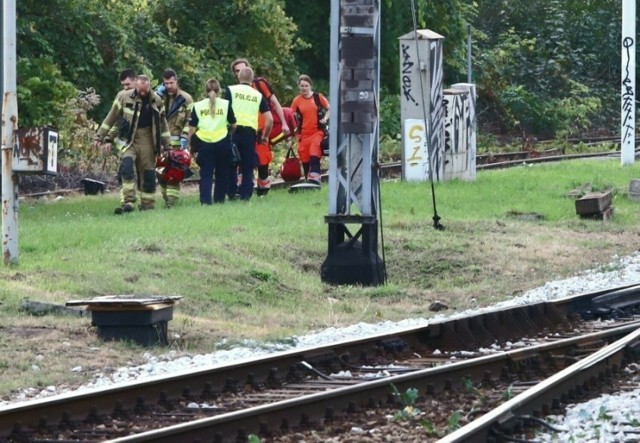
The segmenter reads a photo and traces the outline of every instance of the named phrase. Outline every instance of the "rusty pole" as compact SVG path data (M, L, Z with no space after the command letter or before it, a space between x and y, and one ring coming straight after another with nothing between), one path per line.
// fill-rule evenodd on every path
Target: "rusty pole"
M14 130L17 129L18 121L16 74L16 0L3 0L2 29L3 40L2 47L3 71L2 144L1 148L2 176L2 235L3 261L5 265L17 263L18 259L18 180L12 170L12 161L14 145Z

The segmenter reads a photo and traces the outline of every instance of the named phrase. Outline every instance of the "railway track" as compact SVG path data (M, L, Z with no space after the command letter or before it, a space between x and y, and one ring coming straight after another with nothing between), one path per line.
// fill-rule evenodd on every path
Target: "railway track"
M551 150L538 153L533 151L496 153L477 156L477 170L483 170L496 169L519 166L525 163L530 164L587 158L610 157L614 157L619 156L619 152L614 152L610 151L595 153L561 155L557 154L555 150ZM22 198L34 198L80 194L84 192L83 188L72 188L70 189L59 189L47 191L31 192L27 192L21 195ZM382 163L379 168L381 178L400 177L402 166L401 162ZM278 179L272 181L272 188L276 189L289 187L291 184ZM197 185L197 179L186 179L185 184ZM326 181L326 173L322 178Z
M434 322L427 326L310 349L280 353L265 358L100 389L27 402L0 408L0 442L99 441L216 441L245 441L250 433L269 439L343 419L359 411L396 403L392 388L401 393L414 388L428 396L449 396L451 405L463 401L452 395L482 385L486 398L493 398L492 407L499 408L502 394L511 386L523 390L567 368L640 328L640 284L590 293L555 301L504 309L487 310L479 314ZM495 420L473 430L477 437L470 434L457 441L484 441L497 423L507 429L505 415L496 413ZM607 368L619 367L631 351L614 356L607 354ZM539 410L541 401L548 401L549 394L537 396L531 407L521 407L518 416L529 410ZM627 339L634 347L638 339Z

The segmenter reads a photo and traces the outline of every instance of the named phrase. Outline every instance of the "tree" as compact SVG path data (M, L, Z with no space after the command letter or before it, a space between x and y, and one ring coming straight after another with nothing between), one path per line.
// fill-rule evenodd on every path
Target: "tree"
M155 0L150 2L154 22L162 26L162 34L167 41L182 45L189 45L194 60L181 60L181 64L175 62L174 46L170 43L162 48L158 58L167 64L171 64L179 71L189 67L189 76L198 77L198 90L208 77L217 77L224 85L234 82L229 65L234 59L241 57L249 59L257 74L267 76L278 92L294 78L297 71L295 66L293 53L300 44L295 37L297 26L284 12L284 2L280 0L232 0L221 2L213 2L209 0L171 0L163 1Z
M478 17L474 24L476 30L474 52L476 56L474 69L477 74L480 114L492 122L499 121L507 131L517 128L521 132L546 137L554 136L558 133L574 134L579 130L584 131L586 120L602 123L612 118L611 112L601 112L599 105L601 98L610 97L618 87L619 77L620 3L607 0L596 0L585 2L566 0L537 0L513 2L504 0L483 0L478 2ZM573 108L561 111L561 106ZM478 121L483 124L483 117Z

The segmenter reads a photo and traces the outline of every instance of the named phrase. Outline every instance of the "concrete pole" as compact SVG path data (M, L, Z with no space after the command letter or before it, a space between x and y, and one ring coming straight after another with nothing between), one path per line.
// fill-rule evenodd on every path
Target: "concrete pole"
M635 160L635 109L636 83L635 79L636 49L636 0L623 0L622 9L622 40L621 63L621 165L628 165L633 164Z
M13 131L17 128L18 120L16 74L16 0L3 0L2 30L3 86L2 133L1 159L2 163L2 233L3 261L6 266L18 262L18 201L17 197L18 191L18 180L12 170L12 162L14 143Z

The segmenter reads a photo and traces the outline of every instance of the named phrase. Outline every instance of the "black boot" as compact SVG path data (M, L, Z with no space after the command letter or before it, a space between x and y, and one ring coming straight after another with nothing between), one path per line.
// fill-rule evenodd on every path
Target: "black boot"
M119 215L123 214L124 213L129 213L134 211L134 205L131 203L125 203L121 206L115 208L114 213L114 214Z

